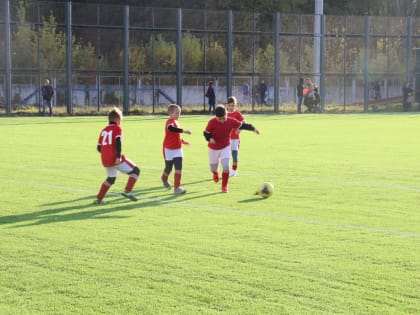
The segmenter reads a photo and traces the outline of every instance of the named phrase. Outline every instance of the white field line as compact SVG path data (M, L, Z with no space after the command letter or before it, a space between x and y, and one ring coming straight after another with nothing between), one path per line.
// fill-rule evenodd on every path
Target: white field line
M183 206L206 209L208 210L225 212L245 214L245 215L262 217L273 218L289 221L311 224L327 226L338 228L359 230L377 233L411 237L420 238L420 233L405 231L392 230L388 229L373 228L360 225L351 224L334 222L325 221L313 219L297 217L273 213L261 212L231 208L219 207L212 206L208 205L203 205L173 200L175 201L165 201L161 203L178 203Z
M241 177L250 177L254 178L261 177L267 179L283 179L297 181L309 182L330 183L340 185L360 186L381 188L395 190L416 191L420 191L420 187L415 187L396 184L378 183L366 181L358 181L328 178L314 177L310 177L295 175L290 175L268 174L248 172L241 172ZM191 169L183 171L184 175L190 173L197 174L210 174L209 169ZM161 171L164 167L144 166L140 165L140 169L143 170ZM29 164L25 165L10 165L10 167L17 168L21 167L26 168L35 167L40 168L40 165L33 165ZM89 166L87 165L83 167L77 166L78 169L82 168L86 170L90 169L96 171L98 170L98 166ZM73 164L65 165L60 164L60 168L69 168L73 169L75 167ZM3 182L11 180L10 178L0 178L0 182ZM46 165L45 168L51 169L51 165ZM6 166L2 165L0 169ZM209 179L210 175L208 175Z
M359 230L383 234L420 238L420 233L405 231L400 231L396 230L375 228L359 225L326 221L306 218L290 216L286 215L266 212L259 212L247 210L224 207L218 207L210 205L196 204L179 200L173 200L167 201L160 198L143 198L139 202L145 201L146 202L155 201L162 204L172 203L173 204L182 206L229 213L234 213L251 216L255 216L267 218L273 218L287 221L318 225L328 226L336 228ZM96 194L97 190L91 190L68 187L61 185L44 184L42 183L32 181L21 181L12 179L0 178L0 182L18 182L33 186L44 187L69 191L72 191ZM121 196L117 193L108 193L107 196Z
M275 179L276 178L280 179L284 179L296 181L310 182L329 183L341 185L361 186L382 188L394 190L420 191L420 187L412 187L403 185L399 185L382 183L378 183L366 181L359 181L347 180L328 178L312 177L288 175L266 174L245 172L241 172L241 176L251 176L254 178L258 177Z
M263 178L268 179L291 180L296 181L311 182L328 183L340 185L360 186L381 188L395 190L420 191L420 187L413 187L404 185L400 185L383 183L378 183L366 181L359 181L347 180L328 178L312 177L300 176L284 175L272 174L267 174L247 172L240 172L241 177ZM201 169L191 169L184 172L184 173L207 174L209 179L211 178L210 171ZM149 167L143 169L156 170L162 170L162 168Z
M420 187L410 187L410 186L390 184L376 183L364 181L360 181L342 180L323 178L311 177L289 176L280 176L283 178L300 181L306 181L326 183L341 184L356 186L364 186L371 187L384 188L394 190L420 191Z

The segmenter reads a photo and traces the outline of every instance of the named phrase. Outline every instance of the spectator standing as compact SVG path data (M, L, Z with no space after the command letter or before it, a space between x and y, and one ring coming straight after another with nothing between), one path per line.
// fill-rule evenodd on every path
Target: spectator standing
M253 88L253 99L252 104L254 105L256 102L256 105L260 105L259 87L259 86L257 83Z
M381 99L380 86L380 84L378 80L374 85L374 96L375 100L377 100Z
M264 81L265 80L261 80L261 82L259 86L259 90L260 102L261 105L265 105L266 104L265 100L267 91L267 86Z
M209 111L210 115L215 109L216 98L215 91L213 85L213 81L209 81L208 84L207 90L205 95L208 99Z
M45 117L46 113L45 110L47 105L49 109L49 116L52 116L52 100L54 93L54 91L51 85L50 86L50 82L48 79L44 79L44 84L41 89L42 97L42 113Z
M303 100L304 94L303 96L304 84L304 78L299 78L299 81L297 87L297 112L300 113L301 113L301 108Z
M409 110L411 106L413 93L414 91L410 83L406 81L403 86L402 90L403 96L403 107L404 111L408 111Z
M250 87L248 83L246 82L245 81L242 87L243 95L243 99L245 103L249 103L249 99Z

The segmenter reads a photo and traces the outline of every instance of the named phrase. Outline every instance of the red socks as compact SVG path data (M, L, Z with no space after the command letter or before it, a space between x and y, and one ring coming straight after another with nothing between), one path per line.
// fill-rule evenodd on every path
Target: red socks
M125 192L131 192L131 191L133 188L137 180L138 176L139 175L134 174L130 174L130 175L127 182L125 189Z
M219 180L219 177L218 172L213 172L213 180L216 184Z
M106 194L109 189L111 185L109 182L105 181L104 181L101 186L100 190L97 196L96 196L98 200L102 200Z
M175 189L179 187L180 187L181 183L181 181L182 173L177 173L179 172L175 171L174 176L174 187Z
M229 176L229 171L223 171L222 174L222 189L225 188L227 188Z

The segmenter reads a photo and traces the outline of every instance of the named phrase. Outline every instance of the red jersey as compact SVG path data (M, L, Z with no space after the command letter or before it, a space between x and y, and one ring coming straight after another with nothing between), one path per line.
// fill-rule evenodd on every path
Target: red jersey
M183 146L182 145L181 133L176 132L168 130L168 127L172 125L172 126L176 128L180 128L177 121L171 118L170 118L166 121L165 126L165 137L163 143L163 147L167 149L179 149Z
M207 132L211 133L212 137L215 141L215 143L208 142L208 147L212 149L219 150L224 148L230 144L230 134L232 130L241 126L241 122L233 118L227 117L225 122L221 122L215 117L209 121L205 130Z
M116 139L119 137L121 142L122 138L122 129L120 125L110 124L101 131L99 138L98 143L101 147L101 157L102 163L104 167L110 167L114 166L117 156Z
M244 117L242 115L239 111L235 111L233 112L229 112L228 111L227 116L235 119L239 121L244 121ZM231 139L239 139L239 130L240 129L236 128L231 131L230 136Z

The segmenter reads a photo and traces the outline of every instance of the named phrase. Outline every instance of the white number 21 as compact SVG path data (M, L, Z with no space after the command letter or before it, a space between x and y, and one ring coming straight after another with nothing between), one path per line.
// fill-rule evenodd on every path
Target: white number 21
M112 131L106 132L108 131L103 131L101 135L102 137L102 144L103 146L107 145L111 145L112 143Z

